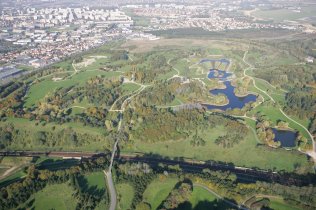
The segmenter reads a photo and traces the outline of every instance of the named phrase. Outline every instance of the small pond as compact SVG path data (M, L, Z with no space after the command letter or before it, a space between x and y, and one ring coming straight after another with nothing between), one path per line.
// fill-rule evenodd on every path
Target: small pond
M274 141L280 141L282 147L295 147L296 145L297 132L292 131L288 130L282 130L274 128L272 128L273 132L275 136Z

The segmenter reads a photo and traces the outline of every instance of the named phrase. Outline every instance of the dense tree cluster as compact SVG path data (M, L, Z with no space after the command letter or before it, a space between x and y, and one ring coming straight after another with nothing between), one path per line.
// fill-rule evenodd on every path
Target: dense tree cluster
M50 130L45 129L36 131L34 131L27 129L22 129L16 128L11 124L7 123L0 126L0 145L1 149L19 148L22 149L32 149L33 147L48 148L55 150L64 148L73 148L86 146L92 143L97 142L102 145L102 149L111 148L113 143L112 139L104 137L102 134L94 135L84 132L78 132L71 128L57 129L59 130L54 129Z
M62 170L51 171L49 170L39 170L33 165L29 167L27 171L27 175L22 181L13 183L7 186L0 189L0 210L10 209L14 208L23 203L27 201L32 194L39 191L44 188L47 184L51 184L62 183L66 182L73 178L73 176L77 176L81 173L87 171L91 171L100 170L108 166L109 162L108 157L101 157L97 159L85 161L79 165L69 168ZM91 202L84 204L85 201L89 201L94 200L93 205L99 200L93 195L79 194L80 200L79 204L78 209L87 209L86 207L90 207ZM92 209L94 208L87 208Z
M285 97L286 101L286 111L291 114L293 114L300 117L301 118L309 118L314 116L312 115L316 115L316 90L313 88L308 88L304 87L306 88L297 88L291 89L291 91L287 93ZM315 76L315 81L316 79L316 74Z
M134 195L131 206L131 209L135 209L137 205L139 209L141 206L138 206L141 203L143 199L143 194L145 191L148 185L156 176L152 171L150 167L146 166L145 167L142 163L138 163L136 164L124 164L124 166L119 168L119 170L117 170L116 177L116 182L119 183L129 183L133 186L134 190ZM134 169L138 167L144 168L140 170ZM128 172L132 171L132 173Z
M282 87L287 89L291 89L293 87L300 87L298 88L305 86L306 84L310 84L314 82L316 77L315 68L315 66L311 66L309 65L302 67L283 65L285 66L280 66L267 68L263 68L257 71L255 71L255 76L261 78L278 87Z
M130 63L133 67L132 71L125 73L125 76L130 79L142 83L150 83L157 79L159 75L165 74L170 71L171 71L171 67L168 64L166 58L163 54L159 53L152 52L139 55L139 59Z
M131 140L135 139L139 139L145 142L152 142L183 139L195 135L197 130L203 130L217 126L222 125L228 128L234 134L235 142L236 143L243 139L246 134L247 136L248 129L241 123L223 116L217 115L210 115L203 109L194 108L190 109L181 109L176 111L169 109L156 109L153 107L138 107L135 111L127 110L124 116L124 121L130 128L129 132ZM193 138L192 145L204 145L203 141L197 136Z
M169 210L177 208L180 204L186 202L184 201L188 201L192 193L193 187L191 184L192 183L181 182L183 183L178 183L176 187L172 190L164 202L163 202L161 210Z
M264 142L268 145L274 147L278 147L280 146L280 142L278 142L274 141L275 137L275 135L271 127L271 123L267 120L259 119L257 122L256 126L256 130L258 138L263 142Z
M96 208L96 207L101 201L103 199L106 201L110 200L108 195L104 189L98 189L94 187L92 187L88 188L88 184L85 178L80 174L76 174L70 177L70 184L73 188L75 192L73 196L77 201L77 203L76 210L92 210Z
M111 51L111 60L114 61L124 60L128 60L129 56L128 58L128 52L124 50L115 50Z
M203 138L196 134L192 137L192 140L190 142L191 145L195 147L202 146L203 146L207 143L206 142Z
M122 83L122 80L114 79L115 78L109 79L100 77L96 77L87 81L85 88L84 96L87 97L89 103L93 104L97 106L108 106L112 105L117 98L122 94L122 90L119 88Z
M221 146L225 148L230 148L237 144L244 139L244 138L246 134L247 136L248 130L246 126L236 121L231 121L233 122L226 123L226 128L229 132L225 135L221 136L218 137L215 141L216 144Z
M143 141L150 142L172 140L176 140L187 137L194 131L197 127L204 128L208 127L211 123L207 123L207 115L201 110L196 109L190 110L182 110L177 112L173 112L168 110L157 110L149 107L147 108L139 109L134 115L124 116L128 123L129 122L128 118L133 119L135 126L133 126L133 130L130 132L133 138L137 138ZM136 126L138 124L141 126Z
M153 87L146 88L146 90L142 91L139 95L135 97L134 103L137 105L145 106L160 105L164 105L169 104L174 100L175 96L172 89L171 84L168 82L163 82L160 84L158 84Z
M15 91L8 93L9 94L5 99L0 101L0 117L11 116L17 117L21 116L25 113L23 109L22 110L24 102L23 99L27 91L27 85L23 85Z
M0 87L0 98L4 98L8 96L8 95L12 93L16 90L24 85L22 82L14 82L12 81L8 83L1 86Z

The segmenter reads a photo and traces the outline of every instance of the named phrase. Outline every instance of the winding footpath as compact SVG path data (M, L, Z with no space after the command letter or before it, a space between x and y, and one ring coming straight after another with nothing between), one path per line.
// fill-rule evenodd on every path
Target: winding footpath
M316 145L315 140L313 136L308 130L305 126L288 116L280 107L279 110L286 118L299 126L305 130L309 136L312 141L313 147L314 148L310 151L306 151L306 154L313 158L313 159L316 164ZM246 65L250 66L244 70L244 76L247 76L252 79L253 83L255 88L262 92L266 95L275 103L276 103L274 99L265 91L256 86L256 83L254 77L251 76L246 74L246 71L250 69L254 68L254 66L245 60L248 53L248 50L244 52L243 61ZM268 83L267 80L266 82ZM269 84L272 86L270 83Z
M103 171L105 175L107 182L107 186L109 191L110 197L110 205L109 210L115 210L116 208L117 200L117 196L115 188L113 181L112 172L111 174L113 163L117 149L118 145L120 139L118 137L115 142L113 146L110 163L108 171L105 170ZM122 104L120 110L116 110L112 109L113 107L113 105L109 111L115 111L120 112L118 128L118 132L119 131L121 130L122 120L122 116L126 106L125 104L129 102L132 98L141 93L145 88L149 86L149 85L138 84L142 86L141 87L132 93L132 95L125 99ZM116 102L115 100L114 105Z

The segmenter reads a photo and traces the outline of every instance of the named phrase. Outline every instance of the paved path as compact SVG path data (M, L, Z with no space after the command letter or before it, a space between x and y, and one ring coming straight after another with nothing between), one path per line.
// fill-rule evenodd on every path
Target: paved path
M117 197L116 192L113 181L111 171L107 172L105 170L103 171L106 177L107 182L107 186L110 193L110 205L109 210L114 210L116 209Z
M198 184L194 183L193 186L201 187L202 188L206 190L210 193L214 195L219 199L232 206L237 207L235 208L241 209L248 210L247 208L240 206L230 201L225 199L221 196L206 186L201 184Z
M114 210L116 209L117 199L116 191L114 185L111 171L112 169L113 163L117 149L118 144L120 139L116 139L115 143L114 143L112 152L111 157L111 159L108 171L104 171L105 177L106 175L107 184L110 195L110 206L109 210ZM116 111L120 112L120 118L118 126L118 133L121 129L122 121L122 117L124 110L125 112L126 103L127 103L134 97L142 92L145 88L149 86L149 85L138 84L142 86L141 87L135 91L134 91L132 95L125 99L122 104L120 110L112 110L113 106L112 105L110 111Z
M252 64L249 63L245 60L248 53L248 51L245 51L243 58L243 62L250 67L247 68L243 70L245 71L243 72L244 76L247 76L252 79L254 87L259 90L259 91L264 93L266 95L275 103L275 100L265 91L259 88L256 84L254 77L251 76L246 74L246 71L252 68L253 68Z
M296 121L284 113L284 111L280 108L279 107L279 111L288 119L294 123L298 125L304 129L308 134L312 142L313 146L313 147L312 151L306 151L306 154L313 158L313 159L316 164L316 145L315 140L313 136L308 130L305 126ZM249 67L244 70L244 75L250 77L253 81L254 86L260 91L264 93L275 103L276 103L274 99L265 91L257 87L255 82L254 77L251 76L246 74L246 71L249 69L253 68L253 65L247 62L246 59L246 55L248 54L248 50L246 51L245 52L243 58L243 62L249 66ZM268 83L267 80L266 82ZM271 83L270 85L272 86Z

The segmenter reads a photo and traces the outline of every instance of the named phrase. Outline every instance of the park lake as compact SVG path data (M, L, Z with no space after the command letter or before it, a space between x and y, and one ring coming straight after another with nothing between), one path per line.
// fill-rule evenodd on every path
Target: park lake
M225 70L219 70L211 69L208 75L209 80L210 79L218 79L222 81L224 81L224 83L226 87L225 89L218 89L210 90L210 93L215 95L222 94L226 96L229 102L225 105L220 106L218 105L213 105L205 104L205 106L209 109L219 109L224 111L228 109L232 109L236 108L241 109L248 103L251 102L255 102L257 98L257 96L253 94L249 94L243 97L239 97L235 95L234 91L235 87L231 85L231 81L227 80L228 78L229 77L233 75L232 73L224 71Z
M227 97L229 102L225 105L220 106L218 105L213 105L205 104L205 106L209 109L219 109L224 111L228 109L233 109L235 108L242 109L247 103L256 101L257 96L252 94L249 94L243 97L238 97L234 92L235 87L233 86L232 85L230 80L229 79L233 74L233 73L222 70L215 69L211 69L208 74L208 78L211 79L217 79L225 84L225 88L223 89L218 89L210 90L210 93L216 95L222 94L226 96ZM297 133L293 131L289 130L284 130L273 128L273 132L275 136L274 141L279 141L280 142L282 147L295 147L296 145L295 141L297 136Z

